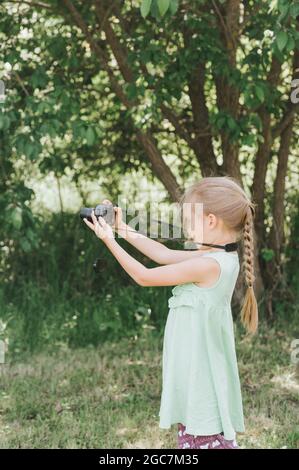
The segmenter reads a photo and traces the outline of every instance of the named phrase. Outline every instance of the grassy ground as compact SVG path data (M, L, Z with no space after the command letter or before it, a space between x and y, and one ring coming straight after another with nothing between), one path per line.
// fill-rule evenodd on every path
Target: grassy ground
M64 349L54 352L48 351L19 362L0 365L1 378L0 397L0 448L176 448L176 425L167 431L158 427L158 414L160 405L162 337L152 330L144 328L144 333L138 337L123 340L116 343L106 342L100 348ZM244 406L246 433L237 437L241 448L299 448L299 382L296 376L295 367L290 360L290 346L295 329L290 325L278 324L275 328L261 327L257 338L249 340L236 329L236 343Z

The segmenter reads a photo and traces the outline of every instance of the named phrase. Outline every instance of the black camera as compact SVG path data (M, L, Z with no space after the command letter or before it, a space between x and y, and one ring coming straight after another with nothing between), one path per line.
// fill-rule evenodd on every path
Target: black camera
M96 218L102 217L109 225L113 225L115 221L115 214L114 207L118 207L117 204L100 204L98 205L94 208L89 208L85 207L81 208L80 212L80 216L83 220L85 217L88 221L93 222L91 216L92 211L94 210L94 214Z

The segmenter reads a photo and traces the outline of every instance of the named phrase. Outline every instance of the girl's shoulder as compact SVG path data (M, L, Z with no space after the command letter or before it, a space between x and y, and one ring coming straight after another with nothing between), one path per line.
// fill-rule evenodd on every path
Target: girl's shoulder
M194 294L197 295L201 293L212 293L216 294L219 290L233 289L240 269L239 256L237 252L214 251L216 252L209 252L199 255L199 258L204 257L209 257L214 259L219 265L220 269L218 278L212 286L208 287L201 286L194 282L176 285L172 290L172 294L175 296L182 295L186 298Z
M226 267L232 266L234 267L239 265L239 256L238 252L214 251L216 252L208 252L204 254L200 255L203 257L207 258L207 257L215 259L218 263L220 265L221 271Z
M240 268L240 263L239 256L238 252L214 251L216 252L210 252L203 255L204 257L208 257L212 258L219 264L220 268L220 272L218 280L212 287L216 287L223 282L227 285L234 284L238 275Z

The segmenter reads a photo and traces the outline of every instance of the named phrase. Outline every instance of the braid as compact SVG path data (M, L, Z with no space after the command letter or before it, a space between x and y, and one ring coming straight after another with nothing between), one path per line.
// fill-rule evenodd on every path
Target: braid
M254 206L249 202L246 208L243 230L244 259L243 264L247 289L241 313L241 319L243 324L250 333L256 333L258 322L258 309L253 287L255 279L254 270L254 247L253 228Z
M253 233L253 223L250 206L246 212L244 227L243 232L244 242L243 240L244 248L244 261L245 275L246 283L249 288L253 287L253 284L255 280L254 271L254 256Z

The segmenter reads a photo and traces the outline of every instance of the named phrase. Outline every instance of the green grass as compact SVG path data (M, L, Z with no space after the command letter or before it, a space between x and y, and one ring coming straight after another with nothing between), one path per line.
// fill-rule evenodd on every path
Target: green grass
M0 448L176 448L176 425L167 431L158 427L161 386L161 370L162 337L154 330L145 327L141 334L115 342L107 341L100 346L71 349L65 346L58 350L49 350L33 355L22 362L8 362L0 366L1 375L0 400ZM245 337L237 324L236 331L236 343L243 398L246 432L237 436L241 448L299 448L299 383L296 378L295 367L290 361L290 344L296 332L291 322L279 319L275 328L261 324L258 336L252 340Z

